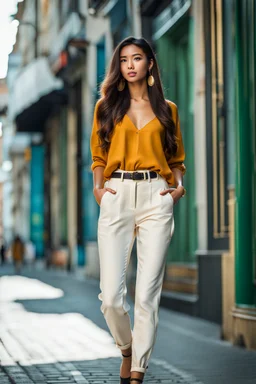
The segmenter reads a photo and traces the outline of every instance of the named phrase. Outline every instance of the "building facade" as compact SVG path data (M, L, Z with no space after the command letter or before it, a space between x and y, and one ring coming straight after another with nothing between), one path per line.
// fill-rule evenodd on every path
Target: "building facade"
M27 236L37 243L38 258L43 255L70 269L83 265L87 275L99 278L99 261L97 247L97 224L99 209L92 192L93 180L91 169L90 139L92 119L95 103L99 97L99 89L114 48L123 38L130 35L143 36L151 42L158 58L166 97L178 105L186 156L187 172L183 180L188 194L175 208L175 232L168 252L161 304L170 308L222 324L222 337L236 343L242 342L249 347L254 347L255 333L256 278L255 223L255 68L255 2L238 0L196 0L152 0L108 1L104 0L70 1L26 0L20 4L17 16L20 20L17 47L22 59L22 67L12 90L14 103L10 107L10 116L15 123L17 135L26 132L30 138L30 158L26 170L28 190L24 190L29 198ZM135 291L136 251L135 247L129 269L131 292ZM28 96L24 104L24 91ZM17 188L18 177L13 181ZM19 83L28 84L22 88Z

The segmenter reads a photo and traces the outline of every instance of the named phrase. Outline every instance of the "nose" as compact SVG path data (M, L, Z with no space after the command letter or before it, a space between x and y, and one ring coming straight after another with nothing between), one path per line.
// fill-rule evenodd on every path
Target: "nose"
M128 61L128 69L133 69L134 68L132 60Z

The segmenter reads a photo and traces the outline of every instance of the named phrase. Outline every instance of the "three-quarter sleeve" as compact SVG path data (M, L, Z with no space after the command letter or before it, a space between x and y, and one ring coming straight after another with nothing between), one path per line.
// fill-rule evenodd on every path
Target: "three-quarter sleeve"
M174 119L176 127L177 146L177 150L176 154L169 159L168 162L170 169L175 168L177 168L182 171L183 175L184 175L186 171L186 167L184 163L185 157L185 153L182 136L180 128L180 122L179 117L178 110L177 106L173 103L172 102L174 113Z
M97 166L100 166L105 167L107 163L107 153L103 151L101 147L100 146L100 140L98 135L97 132L99 128L98 125L97 116L97 112L99 104L98 100L95 106L91 136L90 141L90 146L92 161L91 168L92 172Z

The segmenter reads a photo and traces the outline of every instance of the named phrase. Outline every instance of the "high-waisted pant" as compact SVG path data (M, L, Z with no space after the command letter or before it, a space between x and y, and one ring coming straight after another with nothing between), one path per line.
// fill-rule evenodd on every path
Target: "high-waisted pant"
M158 178L138 181L112 178L105 182L105 186L116 190L116 195L108 191L103 195L100 205L100 214L98 224L98 242L100 262L100 285L101 293L97 296L102 302L100 309L104 316L107 324L118 348L124 350L132 346L132 362L131 371L145 372L155 343L158 321L159 306L165 268L166 254L174 229L173 206L173 199L170 193L160 196L160 192L169 187L165 179L158 174ZM134 328L132 332L129 312L130 307L126 299L127 290L126 281L126 274L135 237L137 238L137 266L134 313Z

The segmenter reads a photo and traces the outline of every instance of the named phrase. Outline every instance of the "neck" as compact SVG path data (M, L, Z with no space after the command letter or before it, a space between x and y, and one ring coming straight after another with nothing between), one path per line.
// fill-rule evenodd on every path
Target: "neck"
M130 94L131 99L135 100L136 101L144 100L148 100L148 91L147 84L145 80L142 80L142 81L134 83L128 83L128 86Z

